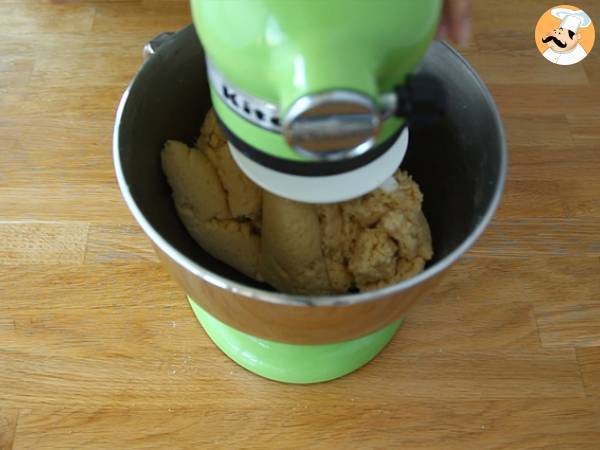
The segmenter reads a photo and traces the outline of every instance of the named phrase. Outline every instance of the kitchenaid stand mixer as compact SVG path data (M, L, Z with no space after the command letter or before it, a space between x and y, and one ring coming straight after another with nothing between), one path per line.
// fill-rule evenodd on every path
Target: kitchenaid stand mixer
M232 359L250 371L277 381L307 384L342 377L368 362L392 339L407 309L440 279L439 275L472 245L490 221L500 199L506 171L506 146L500 118L488 91L469 65L445 43L432 42L442 5L439 0L387 0L363 2L332 0L325 2L261 0L239 2L192 0L193 21L204 49L190 27L160 41L124 95L118 110L114 136L115 170L126 203L154 245L162 262L189 295L191 307L211 339ZM356 197L378 187L394 189L388 180L400 164L414 176L425 196L424 212L431 226L435 256L422 274L376 291L340 295L306 296L279 293L249 279L208 255L190 238L177 217L160 166L160 148L169 137L192 143L211 103L228 138L231 151L240 168L260 186L285 198L322 204Z
M213 106L228 139L233 158L248 177L264 189L292 200L315 203L337 202L357 197L379 187L394 189L395 181L392 176L403 159L409 143L408 121L411 115L434 115L441 111L443 99L435 79L424 75L411 75L425 53L436 30L441 8L441 0L354 2L336 0L325 2L283 2L276 0L241 2L216 2L209 0L191 0L194 25L206 52L206 63ZM368 336L342 343L303 346L260 340L218 323L190 299L195 313L207 332L221 349L240 364L267 377L288 381L311 382L333 378L357 368L376 355L398 329L400 320ZM248 359L235 348L244 348Z
M328 203L355 198L380 186L394 173L404 157L409 141L407 121L416 116L430 116L439 113L443 99L435 79L415 72L435 33L441 9L441 0L380 0L365 2L338 0L323 2L266 0L243 2L191 0L194 24L205 51L213 106L228 137L233 157L249 178L268 191L293 200L315 203Z

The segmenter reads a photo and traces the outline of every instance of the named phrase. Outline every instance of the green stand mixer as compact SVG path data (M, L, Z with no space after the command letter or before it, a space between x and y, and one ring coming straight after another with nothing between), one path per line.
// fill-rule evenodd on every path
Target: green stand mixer
M247 176L264 189L292 200L315 203L337 202L357 197L387 183L402 161L409 143L408 121L411 117L439 114L443 97L434 79L413 74L435 34L441 10L441 0L325 1L283 1L279 0L235 1L191 0L194 24L204 48L213 107L227 136L234 159ZM371 335L347 342L324 345L294 345L262 340L230 328L204 311L190 299L193 310L209 335L224 352L244 367L268 378L291 382L316 382L339 377L361 366L375 356L390 340L401 322L395 322Z
M209 336L223 352L246 369L270 379L294 383L311 383L331 380L356 370L377 355L394 336L407 309L440 279L440 275L472 245L490 221L500 199L506 171L506 147L501 121L488 91L472 69L449 45L433 40L441 12L442 0L329 0L325 1L251 0L245 1L191 0L194 28L189 27L149 43L150 55L123 96L117 114L114 135L115 169L123 197L140 226L152 241L161 261L188 294L192 309ZM248 177L266 190L299 202L328 203L355 198L377 188L393 188L393 174L401 164L420 184L425 197L424 212L430 222L435 257L420 275L374 291L326 296L302 296L275 292L211 257L192 240L178 219L160 165L160 151L167 138L192 143L208 109L213 106L235 161Z
M406 123L410 116L435 114L441 105L441 99L434 79L412 74L423 57L436 31L441 9L441 0L313 1L284 1L278 0L236 1L191 0L195 28L205 50L213 105L229 140L232 153L240 168L258 185L280 196L303 202L320 203L336 202L357 197L379 187L397 170L407 149L409 138Z

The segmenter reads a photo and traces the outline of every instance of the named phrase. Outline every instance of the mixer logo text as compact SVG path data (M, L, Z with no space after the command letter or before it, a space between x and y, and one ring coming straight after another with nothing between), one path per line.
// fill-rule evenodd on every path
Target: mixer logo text
M231 84L227 82L208 59L207 61L207 70L211 87L219 96L222 101L233 111L245 119L256 125L271 131L281 132L281 128L278 108L273 104L266 101L241 92L240 90L233 88Z

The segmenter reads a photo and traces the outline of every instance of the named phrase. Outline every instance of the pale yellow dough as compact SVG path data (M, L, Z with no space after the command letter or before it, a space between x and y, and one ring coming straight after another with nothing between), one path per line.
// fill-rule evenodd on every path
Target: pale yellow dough
M252 278L266 282L282 292L301 294L324 294L343 293L356 288L362 291L376 289L412 277L421 271L433 254L429 227L421 209L422 195L417 184L405 172L397 171L394 177L399 186L390 192L379 189L354 200L335 204L315 205L291 201L262 190L243 174L232 158L223 135L211 110L206 118L195 148L189 148L180 142L168 141L162 152L162 166L173 192L173 198L180 218L191 235L207 252Z

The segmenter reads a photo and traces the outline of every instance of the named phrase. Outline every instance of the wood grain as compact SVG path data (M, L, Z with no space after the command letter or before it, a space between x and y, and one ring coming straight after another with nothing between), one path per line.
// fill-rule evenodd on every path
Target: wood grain
M13 450L13 444L16 428L18 414L18 410L8 410L0 407L0 450Z
M587 393L593 395L597 401L600 396L600 349L599 345L594 347L585 347L577 349L577 356L581 369L585 388Z
M560 87L560 95L557 95L557 85L550 83L542 83L530 84L514 82L505 84L490 83L489 86L493 93L496 101L500 104L504 113L521 114L537 114L541 112L550 113L557 111L568 114L573 113L577 114L583 112L596 113L600 112L600 105L597 101L600 95L600 89L598 83L593 83L588 87L583 87L573 83L563 83ZM587 64L587 59L581 64ZM582 90L586 94L582 96ZM577 101L571 101L574 97Z
M600 256L600 234L598 234L598 223L596 219L580 218L564 219L552 217L553 213L549 210L549 217L527 217L530 212L523 212L523 218L506 220L500 219L491 224L480 244L473 250L473 254L480 254L502 256L527 257L540 255L555 256ZM531 195L531 201L535 201L535 196ZM522 204L522 209L526 205Z
M590 400L491 401L447 402L441 406L437 401L405 400L401 406L388 401L364 403L350 396L345 403L330 406L326 415L314 409L309 401L295 400L282 407L274 406L267 410L247 404L234 410L225 407L203 408L166 407L162 410L134 409L121 410L97 409L59 411L55 410L40 410L41 414L27 414L20 417L15 448L44 448L47 442L54 442L57 448L88 448L111 449L116 441L125 448L154 449L158 447L173 449L203 448L220 449L244 448L311 449L336 448L360 448L379 449L400 448L414 450L441 448L472 450L532 450L543 449L564 450L577 449L596 450L600 434L597 426L598 404ZM221 433L222 428L235 432Z
M510 167L504 198L494 221L474 248L449 270L443 282L411 310L405 325L380 357L347 378L314 386L290 386L262 380L232 363L209 340L193 316L181 290L159 264L151 246L127 210L116 185L111 156L112 128L117 101L140 63L143 43L160 32L179 29L190 21L188 0L0 0L0 299L0 450L56 449L255 448L465 449L598 450L600 439L600 51L597 47L582 64L566 68L548 64L534 48L533 27L547 6L532 0L485 0L474 2L474 37L460 49L488 85L503 116L510 148ZM600 4L589 1L580 4L593 17L600 17Z
M484 80L493 85L507 85L518 84L555 86L565 84L584 88L589 86L589 80L582 65L571 66L568 73L558 71L541 56L535 48L526 54L521 55L510 52L496 53L473 52L465 53L471 65L484 75Z
M86 263L118 261L141 261L146 260L158 262L158 258L155 253L149 240L137 225L112 223L110 224L92 224L89 230L85 258Z
M27 264L31 265L52 263L67 264L81 264L84 259L89 223L47 222L23 222L0 222L0 241L4 242L0 251L0 264Z

